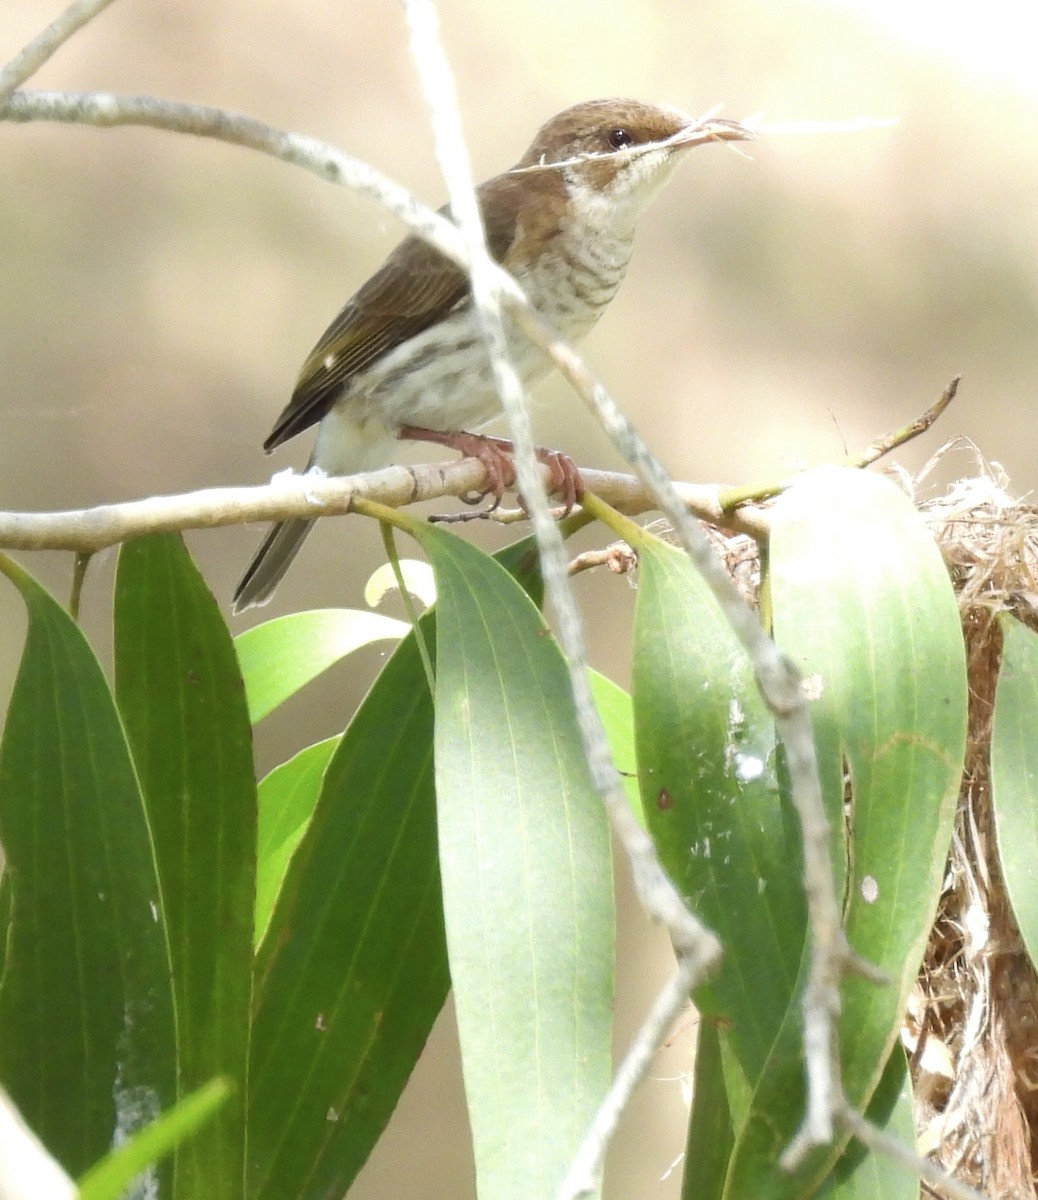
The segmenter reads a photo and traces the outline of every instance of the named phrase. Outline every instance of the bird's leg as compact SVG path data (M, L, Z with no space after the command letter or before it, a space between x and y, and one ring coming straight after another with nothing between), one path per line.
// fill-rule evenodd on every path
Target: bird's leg
M463 456L476 458L483 464L487 479L487 487L480 497L493 494L493 504L485 512L491 512L499 505L504 491L516 482L513 459L514 447L512 442L506 439L460 431L440 431L405 425L397 436L402 439L429 442L458 450ZM549 495L559 495L564 501L564 515L570 513L584 489L578 468L572 458L559 451L539 446L534 448L537 459L550 468Z
M474 458L482 462L486 475L486 488L472 499L461 497L466 503L476 503L488 495L493 495L493 503L487 511L493 511L500 503L504 491L514 483L514 468L509 452L511 444L501 445L500 440L462 431L442 431L413 426L403 426L398 433L399 439L429 442L457 450L464 457Z
M564 515L568 515L577 503L584 489L579 469L573 459L564 452L541 446L535 446L534 451L537 460L550 468L550 477L547 491L549 496L559 496L563 501ZM493 443L502 454L508 455L510 460L514 452L514 444L509 440L487 436L485 440ZM525 508L525 503L520 495L520 503Z

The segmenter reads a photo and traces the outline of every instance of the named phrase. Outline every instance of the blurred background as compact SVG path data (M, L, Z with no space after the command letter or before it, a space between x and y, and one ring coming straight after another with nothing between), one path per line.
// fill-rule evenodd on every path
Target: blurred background
M961 395L935 431L897 456L914 470L948 437L964 434L1005 467L1019 496L1036 486L1038 428L1030 415L1038 376L1038 80L1030 6L999 0L983 5L907 0L699 0L440 0L476 174L485 178L514 163L542 120L576 100L618 94L776 121L895 117L899 124L866 132L763 138L741 155L722 145L696 151L644 218L627 284L584 348L592 366L678 479L748 483L837 458L918 415L961 370ZM307 458L308 443L265 459L260 445L291 391L300 363L337 310L401 236L401 227L370 204L305 173L239 149L153 131L0 124L5 186L0 196L0 507L44 511L226 484L254 484ZM57 54L31 87L144 93L226 107L326 140L374 164L435 206L444 199L399 9L393 2L120 0ZM351 1194L361 1200L400 1194L464 1197L473 1193L461 1086L449 1011L440 1022L386 1135ZM607 1195L671 1198L678 1194L690 1028L679 1028L627 1118L611 1158ZM324 605L362 605L363 582L382 557L377 528L357 519L324 520L265 615ZM347 663L257 730L257 757L264 770L305 743L340 729L381 661L375 649ZM666 946L630 903L623 879L617 1045L622 1049L669 967ZM580 579L596 666L625 683L632 586L602 573ZM555 380L537 390L536 435L589 466L621 465L578 401ZM218 598L225 604L261 533L237 528L188 535L189 545ZM0 58L10 57L60 10L51 0L5 0L0 15ZM6 703L25 629L13 589L0 588L0 703ZM113 552L91 567L83 619L103 654L107 645ZM68 595L69 555L18 556L58 595ZM964 450L945 459L945 473L972 474L972 457ZM465 531L496 544L502 532Z

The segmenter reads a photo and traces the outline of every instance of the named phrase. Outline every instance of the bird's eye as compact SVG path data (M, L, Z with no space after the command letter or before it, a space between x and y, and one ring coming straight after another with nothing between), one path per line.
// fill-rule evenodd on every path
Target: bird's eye
M618 150L633 143L633 137L629 131L621 127L610 129L607 135L607 141L612 150Z

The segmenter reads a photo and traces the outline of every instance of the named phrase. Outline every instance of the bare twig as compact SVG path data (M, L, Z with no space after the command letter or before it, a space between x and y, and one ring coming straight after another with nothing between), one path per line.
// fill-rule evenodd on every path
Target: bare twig
M661 1018L668 1026L689 991L719 959L721 948L716 936L692 913L661 865L652 840L633 817L591 689L582 623L567 578L567 560L559 528L550 513L547 496L537 464L525 393L511 357L504 328L502 302L505 294L488 251L458 113L452 75L440 41L433 0L402 0L412 33L412 52L418 66L435 133L438 157L448 186L451 205L466 244L472 295L514 447L515 474L537 537L546 595L555 613L559 641L566 660L584 754L614 830L627 855L641 902L651 916L665 926L681 961L676 983L663 990L639 1040L640 1052L629 1057L601 1112L575 1167L581 1194L595 1190L609 1136L634 1087L641 1080L662 1033L656 1027Z
M0 103L48 61L59 48L81 28L111 4L113 0L75 0L68 8L0 70Z
M676 973L660 993L617 1072L612 1085L597 1113L572 1163L567 1176L556 1195L556 1200L575 1200L597 1194L602 1161L618 1122L629 1103L632 1093L648 1071L663 1039L678 1013L686 1003L693 983L688 961L684 959ZM711 966L711 961L700 965L692 964L700 975ZM720 946L718 942L714 959L720 955Z
M847 456L841 466L853 468L865 468L893 450L928 431L947 408L956 396L961 376L956 376L948 385L937 401L918 417L904 426L877 439L861 451ZM737 510L739 506L749 503L758 504L777 495L790 486L792 481L788 479L747 485L725 489L721 498L723 508L728 512Z
M928 431L947 408L956 396L961 378L960 374L952 379L939 398L927 410L914 420L901 428L876 440L858 454L848 456L843 465L850 467L866 467L888 453Z
M69 93L44 91L14 92L0 107L0 120L17 122L48 121L85 124L97 127L140 126L212 139L258 151L311 172L326 181L348 187L376 201L460 265L467 266L465 251L457 227L413 198L409 192L366 163L345 154L329 144L304 135L283 131L244 115L204 105L189 104L145 96L132 96L109 93Z
M505 282L488 254L455 100L452 76L440 42L432 0L402 0L412 31L412 47L433 119L438 155L448 186L452 208L465 238L472 290L515 449L517 484L525 497L539 545L546 593L556 615L559 641L566 658L584 750L597 791L602 796L614 828L627 853L641 899L650 914L666 927L679 953L706 958L703 925L694 918L658 861L653 843L633 817L590 689L582 624L567 582L567 560L559 531L549 512L547 499L534 454L534 444L523 388L510 357L502 320L501 301L507 294ZM543 337L548 328L537 318L538 333ZM533 313L523 296L522 313Z
M627 574L637 566L637 556L634 550L624 542L617 542L605 547L584 552L571 559L568 565L568 574L571 576L603 566L617 574Z
M843 1106L838 1117L840 1124L871 1150L883 1154L899 1164L930 1187L935 1194L953 1200L987 1200L986 1196L966 1184L947 1175L939 1166L916 1153L899 1139L878 1128L850 1106Z
M597 382L574 351L556 340L553 349L557 364L595 414L626 461L630 463L654 499L655 505L671 522L678 540L699 570L752 661L762 696L775 718L777 731L785 747L793 802L801 824L804 853L804 882L811 939L811 966L803 1000L808 1104L803 1133L797 1140L794 1153L783 1161L792 1169L808 1146L831 1141L834 1106L841 1098L835 1025L839 1009L839 980L850 958L842 929L840 910L829 861L829 826L822 800L810 715L795 666L781 654L739 592L698 524L690 517L667 474L604 388ZM527 311L514 312L517 323L527 330Z

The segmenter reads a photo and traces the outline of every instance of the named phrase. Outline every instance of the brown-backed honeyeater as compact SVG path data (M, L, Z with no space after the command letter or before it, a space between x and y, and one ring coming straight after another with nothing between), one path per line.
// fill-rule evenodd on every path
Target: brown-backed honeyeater
M388 465L397 437L440 442L472 453L479 439L456 436L481 427L501 411L473 308L466 273L418 236L408 236L342 309L303 364L293 395L264 444L268 452L314 424L319 428L308 470L344 475ZM698 121L675 109L621 98L578 103L545 122L516 166L480 185L478 193L490 253L518 279L535 308L567 341L576 342L591 329L617 291L629 261L636 221L690 148L713 140L743 140L754 135L739 124L714 118ZM267 601L297 552L314 519L283 520L271 528L235 592L235 612ZM550 359L515 330L509 346L524 384L532 384L549 370Z

